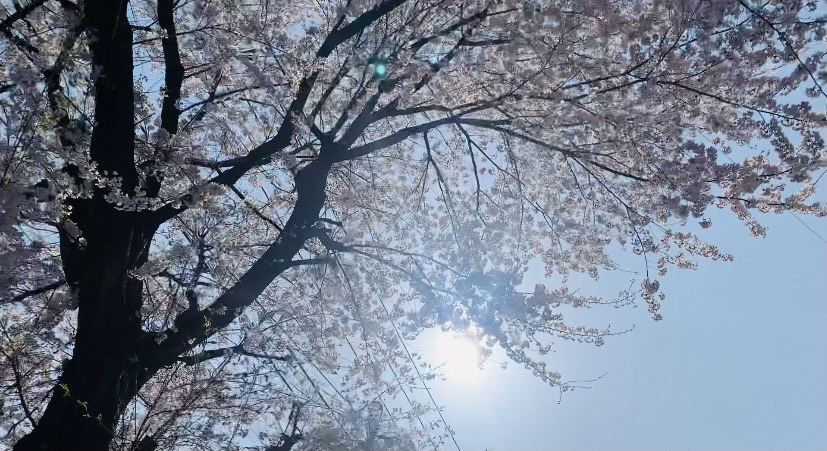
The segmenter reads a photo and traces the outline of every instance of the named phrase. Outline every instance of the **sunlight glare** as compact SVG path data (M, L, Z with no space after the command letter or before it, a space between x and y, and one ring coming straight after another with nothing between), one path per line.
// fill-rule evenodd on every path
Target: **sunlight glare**
M482 360L481 345L466 334L448 332L440 334L433 343L432 360L433 364L440 367L439 372L443 374L449 383L456 384L476 384L482 380L483 373L480 367Z

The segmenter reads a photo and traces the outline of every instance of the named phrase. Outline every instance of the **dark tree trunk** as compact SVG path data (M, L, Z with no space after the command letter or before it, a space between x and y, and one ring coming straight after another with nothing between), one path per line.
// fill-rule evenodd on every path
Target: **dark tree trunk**
M134 111L132 33L126 14L126 2L106 0L86 0L82 6L83 23L89 36L93 67L98 69L94 83L96 92L95 123L92 133L89 157L102 175L120 177L120 187L95 187L92 198L67 200L68 213L60 232L61 253L67 282L79 305L77 333L72 358L63 370L45 411L33 430L16 444L14 450L107 450L119 417L147 375L140 371L137 357L143 333L141 325L142 281L129 274L146 261L150 242L158 224L149 222L147 213L123 211L104 199L108 194L131 195L139 185L134 159ZM89 184L75 167L67 166L66 171L80 184Z
M73 210L71 217L82 231L85 245L64 233L61 239L61 248L68 280L74 295L79 296L78 327L72 359L64 369L45 412L32 432L15 446L16 451L65 449L106 450L119 417L146 377L138 366L138 357L143 336L140 314L143 284L129 273L144 262L155 226L146 223L140 213L119 211L99 198L72 202Z
M89 34L92 63L97 73L95 81L95 122L91 138L89 157L99 173L107 177L118 176L120 186L101 186L83 178L83 172L71 164L64 169L80 185L95 185L91 198L69 199L60 230L61 255L67 283L78 300L78 324L72 358L63 370L46 408L35 428L15 445L15 451L79 450L104 451L108 449L121 414L140 389L159 369L176 364L178 357L204 341L218 329L225 327L281 273L292 265L291 261L307 239L322 232L315 227L325 200L325 188L330 169L342 150L335 146L322 150L322 157L303 168L296 177L297 198L294 210L280 237L240 279L208 307L192 315L187 311L175 319L178 331L168 331L160 343L154 341L158 334L143 332L141 320L143 282L131 272L146 262L152 237L161 223L182 212L183 208L167 206L157 211L133 211L114 205L107 198L134 195L139 183L134 151L134 98L132 74L132 32L126 13L126 2L107 0L86 0L82 8L83 24ZM233 185L246 171L289 145L293 127L289 119L285 119L276 137L253 150L242 163L222 173L213 183ZM290 111L301 112L315 80L315 74L302 83ZM170 10L159 11L170 21ZM283 448L291 447L295 440L284 442ZM342 33L353 35L353 30L343 28ZM145 441L141 447L149 447L152 443Z

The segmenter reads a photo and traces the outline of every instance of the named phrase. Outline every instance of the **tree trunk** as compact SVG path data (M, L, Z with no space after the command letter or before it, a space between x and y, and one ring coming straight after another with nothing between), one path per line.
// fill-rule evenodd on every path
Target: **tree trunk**
M131 275L131 271L145 262L150 242L156 227L145 220L146 215L118 210L97 196L93 199L73 201L71 218L83 233L82 241L62 232L61 249L67 279L74 295L79 297L78 326L73 356L60 377L45 412L32 432L16 444L15 451L32 450L107 450L119 417L139 388L139 379L144 382L148 377L137 364L141 340L146 334L142 331L140 313L143 284L141 280Z
M73 295L78 297L78 326L72 358L64 368L45 411L35 428L15 445L15 450L107 450L120 414L138 390L139 380L145 381L148 377L140 371L137 357L143 333L140 313L143 283L130 273L146 261L150 242L158 225L151 222L147 213L126 211L110 204L105 197L110 194L130 196L139 185L134 156L134 99L132 45L132 32L128 19L126 2L106 0L86 0L81 4L83 23L89 37L89 47L95 72L95 114L89 152L90 161L103 176L119 176L120 187L99 186L97 181L84 180L77 166L67 165L64 170L80 186L93 184L92 198L79 198L66 201L60 234L60 247L65 277Z
M99 174L119 176L120 187L100 186L95 180L92 198L68 199L60 231L61 256L66 280L74 296L78 296L78 323L72 359L64 368L43 415L32 431L15 445L15 451L77 450L104 451L108 449L121 414L140 389L160 368L174 364L178 357L206 339L216 330L226 326L282 272L291 266L292 259L307 239L317 233L314 228L324 203L327 178L335 158L324 157L333 150L322 151L323 157L307 165L296 176L297 198L295 208L280 237L244 275L212 304L186 320L182 314L175 321L180 327L160 343L155 342L156 334L142 331L141 316L143 282L131 273L146 261L152 238L160 223L183 211L174 207L173 215L149 211L128 211L105 200L110 196L132 196L139 184L134 152L134 97L132 75L132 32L128 21L125 3L108 0L86 0L83 4L84 22L88 28L93 66L98 70L95 82L95 123L92 133L89 156ZM226 171L213 182L221 184L232 184L263 157L252 152L247 163ZM312 82L306 82L290 109L300 111L312 87ZM80 185L93 183L83 179L79 168L69 165L64 169ZM279 133L288 143L293 125L286 121ZM271 154L275 152L269 142L262 150Z

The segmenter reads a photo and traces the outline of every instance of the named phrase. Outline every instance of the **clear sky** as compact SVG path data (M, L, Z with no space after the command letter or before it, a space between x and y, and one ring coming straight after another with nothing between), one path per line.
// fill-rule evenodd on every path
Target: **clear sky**
M736 255L733 263L700 260L698 271L672 270L660 283L669 296L661 310L665 320L652 322L644 304L632 309L584 312L596 328L611 322L614 331L636 324L632 333L609 338L601 349L585 344L558 343L557 352L550 354L547 362L567 380L591 379L608 373L588 389L565 393L558 405L559 394L513 362L506 371L490 363L481 375L470 377L460 364L448 368L448 381L431 383L436 401L445 406L444 414L462 450L827 450L827 245L793 216L760 215L761 222L769 228L767 238L751 238L744 226L727 211L714 211L710 216L715 224L705 235L723 251ZM628 285L629 274L621 273L587 284L582 288L609 295ZM428 357L445 359L446 352L434 343L449 343L450 337L433 333L413 345ZM822 237L827 237L827 220L797 215ZM632 253L621 261L643 268ZM819 187L821 199L827 198L824 185ZM449 440L444 449L456 449Z

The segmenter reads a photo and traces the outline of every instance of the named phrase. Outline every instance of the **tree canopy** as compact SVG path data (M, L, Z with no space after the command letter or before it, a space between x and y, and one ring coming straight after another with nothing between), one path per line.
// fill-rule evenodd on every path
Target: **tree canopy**
M18 450L85 449L433 449L447 437L444 421L429 418L410 390L435 374L405 343L427 328L466 329L561 392L571 387L543 358L558 338L598 344L619 331L567 322L564 312L589 306L645 304L654 319L661 319L661 278L671 268L693 268L697 259L733 259L712 244L711 208L731 210L754 236L766 233L752 211L827 215L811 195L825 168L823 130L826 74L824 5L816 1L480 0L215 1L211 0L0 0L0 394L2 443ZM569 274L599 275L619 268L610 255L621 249L640 255L640 269L632 285L612 299L590 296L567 287ZM522 277L529 266L543 266L550 282L526 288ZM690 222L711 230L708 238L685 228Z

